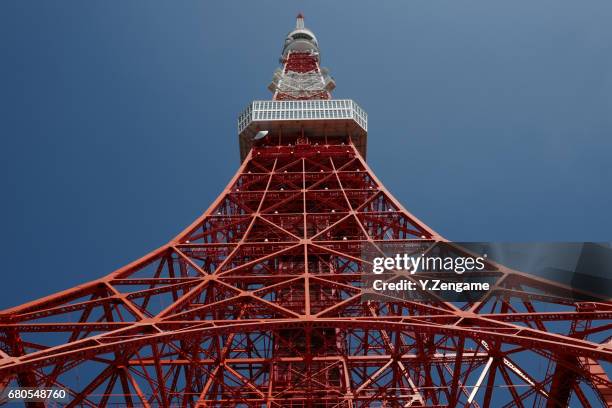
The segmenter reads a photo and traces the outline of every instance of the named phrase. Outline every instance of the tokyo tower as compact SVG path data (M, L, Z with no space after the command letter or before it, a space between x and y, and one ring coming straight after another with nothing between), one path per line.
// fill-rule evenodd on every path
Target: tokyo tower
M332 98L335 82L321 65L318 40L299 14L295 28L286 36L279 67L269 87L274 98L251 102L238 119L241 165L227 186L202 216L165 245L110 274L59 293L0 312L0 400L29 406L106 407L523 407L612 407L612 384L608 376L612 360L612 301L573 301L568 287L489 263L485 272L494 284L479 300L460 302L443 301L432 294L429 300L416 301L388 296L381 300L364 300L365 276L372 274L372 263L363 254L383 252L383 245L450 243L409 212L388 192L366 164L367 114L354 100ZM18 388L54 388L66 390L68 397L61 401L11 402L5 391Z

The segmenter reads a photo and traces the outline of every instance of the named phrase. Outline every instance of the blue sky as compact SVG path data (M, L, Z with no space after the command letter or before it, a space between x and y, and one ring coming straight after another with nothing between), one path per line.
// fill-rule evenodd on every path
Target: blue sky
M495 1L258 1L224 2L202 1L5 1L0 2L0 150L2 287L0 309L97 278L165 243L208 207L239 165L235 118L250 100L270 97L266 87L277 64L284 35L292 28L297 11L302 11L321 44L323 65L329 68L337 83L336 97L355 98L369 113L368 161L380 179L408 209L444 236L457 241L610 241L612 197L612 2L528 1L509 2Z

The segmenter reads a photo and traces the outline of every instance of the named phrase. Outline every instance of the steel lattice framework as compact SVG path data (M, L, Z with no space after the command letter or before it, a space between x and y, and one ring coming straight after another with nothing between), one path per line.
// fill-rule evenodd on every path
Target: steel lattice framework
M105 277L0 313L0 377L2 387L65 387L71 395L66 406L225 407L441 407L612 406L611 384L605 369L612 359L610 339L612 303L606 300L583 302L570 301L570 288L489 263L486 272L496 283L478 302L448 303L432 297L430 301L416 302L389 297L385 302L363 301L363 276L371 273L371 265L362 254L379 251L382 244L447 241L405 209L381 184L354 143L355 134L338 132L331 120L280 121L263 140L254 140L238 171L220 196L201 217L168 244ZM312 38L289 39L284 49L284 73L291 73L292 56L300 55L295 69L319 72L318 47ZM309 51L293 49L297 40L305 40L313 48ZM310 35L300 15L295 33ZM330 99L329 91L320 89L309 98ZM276 100L284 99L277 89Z

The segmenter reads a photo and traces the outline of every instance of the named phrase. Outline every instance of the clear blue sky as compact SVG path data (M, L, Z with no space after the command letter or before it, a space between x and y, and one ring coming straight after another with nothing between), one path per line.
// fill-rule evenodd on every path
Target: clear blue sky
M612 228L612 1L596 1L301 1L31 1L3 0L0 5L0 150L2 283L0 309L102 276L166 242L208 207L236 170L239 160L235 117L251 99L269 98L266 87L277 64L284 36L300 10L320 40L323 61L337 81L336 96L356 99L369 113L369 163L389 189L412 212L449 239L489 241L610 241Z

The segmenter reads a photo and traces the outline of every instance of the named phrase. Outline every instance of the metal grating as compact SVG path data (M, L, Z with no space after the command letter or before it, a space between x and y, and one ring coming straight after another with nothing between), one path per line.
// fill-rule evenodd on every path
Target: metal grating
M327 120L342 119L340 120L353 119L365 131L367 131L367 114L355 101L348 99L334 99L328 100L268 101L253 101L248 106L239 116L238 121L238 132L240 133L249 126L250 123L257 121L276 121L299 120Z

